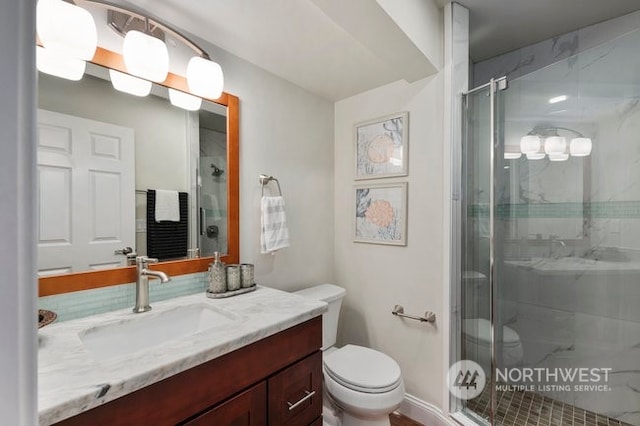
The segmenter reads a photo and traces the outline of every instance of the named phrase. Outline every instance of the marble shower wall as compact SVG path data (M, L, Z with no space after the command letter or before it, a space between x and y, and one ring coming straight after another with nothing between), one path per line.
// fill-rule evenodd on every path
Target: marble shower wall
M640 27L640 11L607 21L603 22L558 36L482 61L472 64L472 81L469 87L476 87L486 83L492 78L507 76L510 80L530 73L584 51L621 36Z

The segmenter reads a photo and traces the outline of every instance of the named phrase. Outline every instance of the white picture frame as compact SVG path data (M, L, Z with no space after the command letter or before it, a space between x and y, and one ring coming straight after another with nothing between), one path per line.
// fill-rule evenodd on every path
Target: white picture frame
M409 116L408 112L401 112L354 124L355 154L355 180L370 179L403 176L408 176L408 150Z
M358 184L354 185L353 241L360 243L367 243L406 246L407 218L407 182L379 184Z

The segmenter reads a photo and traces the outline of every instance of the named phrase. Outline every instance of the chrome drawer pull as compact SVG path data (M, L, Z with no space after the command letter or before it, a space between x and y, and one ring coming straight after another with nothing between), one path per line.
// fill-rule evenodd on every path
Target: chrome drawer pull
M301 399L295 403L287 402L288 407L289 411L293 410L301 404L315 395L315 391L309 392L310 391L305 391L306 395Z

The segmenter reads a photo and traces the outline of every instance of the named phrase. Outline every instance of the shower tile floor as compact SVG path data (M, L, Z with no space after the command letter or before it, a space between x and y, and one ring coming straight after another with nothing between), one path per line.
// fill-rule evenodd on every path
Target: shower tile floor
M628 423L601 415L528 391L505 391L498 393L498 402L496 424L503 426L569 426L573 425L596 426L633 426ZM487 388L480 396L468 402L468 408L483 418L489 418L490 394Z

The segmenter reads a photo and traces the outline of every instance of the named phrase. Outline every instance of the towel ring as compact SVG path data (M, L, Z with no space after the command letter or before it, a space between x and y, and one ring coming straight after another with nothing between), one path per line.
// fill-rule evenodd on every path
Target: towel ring
M262 196L264 196L264 188L269 182L274 181L276 182L278 188L278 192L281 197L282 193L280 185L278 179L277 179L272 176L270 176L265 174L261 174L260 173L259 180L262 186L261 195Z

